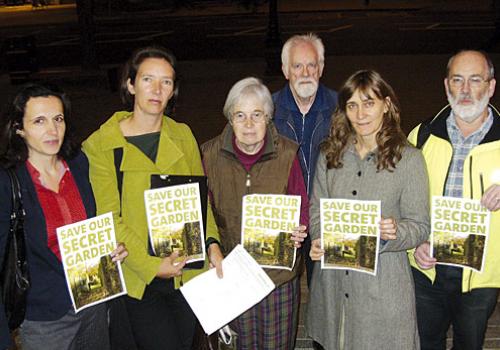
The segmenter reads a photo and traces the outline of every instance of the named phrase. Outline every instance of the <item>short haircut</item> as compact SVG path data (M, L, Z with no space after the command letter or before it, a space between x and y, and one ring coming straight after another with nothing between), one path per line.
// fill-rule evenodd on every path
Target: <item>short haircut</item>
M290 57L290 53L292 48L301 43L308 43L312 45L316 50L318 57L319 62L318 62L321 69L324 67L324 55L325 51L324 46L322 41L316 34L312 33L308 33L301 35L295 35L291 37L287 40L283 46L281 56L282 63L283 67L288 70Z
M449 77L449 74L451 66L453 62L456 57L465 53L471 52L472 53L476 53L482 56L485 60L487 64L488 70L488 78L486 79L490 80L494 78L495 74L494 66L492 61L488 54L484 51L480 50L469 50L463 49L465 50L461 50L449 58L446 69L446 77Z
M16 166L16 164L25 162L28 158L29 153L25 140L16 132L23 129L23 120L27 103L31 98L44 97L57 97L62 103L66 129L63 142L59 151L58 155L64 159L70 159L75 156L80 147L74 140L73 130L71 122L71 104L66 94L56 86L51 84L35 83L27 83L20 88L7 106L0 120L0 159L4 167Z
M231 121L232 112L235 105L248 96L255 96L262 102L266 116L266 120L268 121L272 118L274 107L271 94L269 90L262 82L262 81L254 77L248 77L239 81L233 85L228 94L223 109L223 113L226 118Z
M177 61L174 55L168 50L160 46L149 46L138 49L133 52L131 56L125 64L123 68L120 84L120 94L122 102L129 108L133 108L135 98L128 90L127 82L129 78L131 83L134 86L138 70L143 61L149 58L156 58L163 59L171 65L174 71L174 89L172 97L167 104L165 113L169 114L173 111L178 94L178 86L179 84L177 76Z

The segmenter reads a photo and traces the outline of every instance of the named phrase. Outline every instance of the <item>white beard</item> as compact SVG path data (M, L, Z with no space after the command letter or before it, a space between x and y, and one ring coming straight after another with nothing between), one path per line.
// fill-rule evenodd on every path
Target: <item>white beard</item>
M313 79L309 78L304 78L297 80L294 85L295 92L296 92L299 97L305 99L309 98L314 95L317 91L318 87L318 83Z
M458 103L461 97L460 95L455 98L451 93L447 93L448 100L455 116L458 117L467 123L471 123L481 116L487 107L489 102L489 97L487 93L486 93L478 100L473 99L474 103L471 105L463 106Z

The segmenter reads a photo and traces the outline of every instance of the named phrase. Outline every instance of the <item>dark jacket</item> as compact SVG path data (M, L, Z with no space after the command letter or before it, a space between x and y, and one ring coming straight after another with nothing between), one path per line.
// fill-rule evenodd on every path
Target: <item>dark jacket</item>
M26 213L24 223L27 245L27 257L31 286L28 293L26 319L37 321L57 320L67 313L71 306L71 301L62 264L51 250L47 247L47 235L45 218L37 196L36 190L25 164L17 166L16 171L22 190L22 198L24 209ZM96 211L94 198L88 178L88 161L84 154L79 152L77 156L67 162L81 196L88 217L94 217ZM11 192L9 176L5 170L0 169L0 196L2 203L0 210L0 261L3 261L6 239L9 229L9 221L11 210ZM9 341L9 334L3 310L3 304L0 304L0 348L5 348Z
M319 153L319 145L329 134L331 123L331 118L337 104L337 93L333 90L328 89L324 85L319 84L315 99L305 118L314 117L316 119L314 124L311 138L302 140L302 143L310 146L308 155L304 154L301 145L299 149L299 159L303 174L307 192L310 196L314 174ZM274 123L279 133L298 143L299 143L297 130L295 129L294 118L302 118L302 114L299 109L296 103L288 83L284 88L273 94L273 101L275 106L274 119ZM306 158L309 159L309 164L306 164Z
M228 254L241 240L242 199L244 195L256 193L263 194L287 194L288 181L291 169L297 150L297 144L279 135L271 123L266 134L266 144L263 155L252 167L248 173L237 157L232 146L233 130L228 123L222 134L202 145L202 154L208 180L209 189L212 194L212 209L219 232L222 249L224 255ZM292 271L273 269L264 269L277 286L289 281L302 269L302 254L297 254L296 262Z

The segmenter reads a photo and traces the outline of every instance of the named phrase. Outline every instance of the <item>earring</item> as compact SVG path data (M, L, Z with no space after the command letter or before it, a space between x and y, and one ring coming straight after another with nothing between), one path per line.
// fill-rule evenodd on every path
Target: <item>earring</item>
M24 135L24 131L19 129L17 129L16 132L16 134L22 137Z

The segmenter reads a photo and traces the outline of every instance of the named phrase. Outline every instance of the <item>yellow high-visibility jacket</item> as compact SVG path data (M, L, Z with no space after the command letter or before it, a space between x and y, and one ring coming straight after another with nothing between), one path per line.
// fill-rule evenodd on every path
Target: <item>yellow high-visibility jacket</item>
M450 106L446 106L433 118L417 126L410 134L408 138L411 144L421 148L428 168L430 191L430 196L443 196L448 172L452 160L453 148L448 136L446 120L450 114ZM494 120L491 128L479 145L473 148L465 160L463 168L463 198L480 200L483 191L487 190L492 184L500 184L500 116L497 110L490 105ZM485 263L483 272L479 273L467 268L463 269L462 291L466 292L478 288L500 288L500 211L491 212L490 231L487 247ZM412 249L409 253L410 264L418 269L434 281L436 273L435 269L423 270L416 265Z

